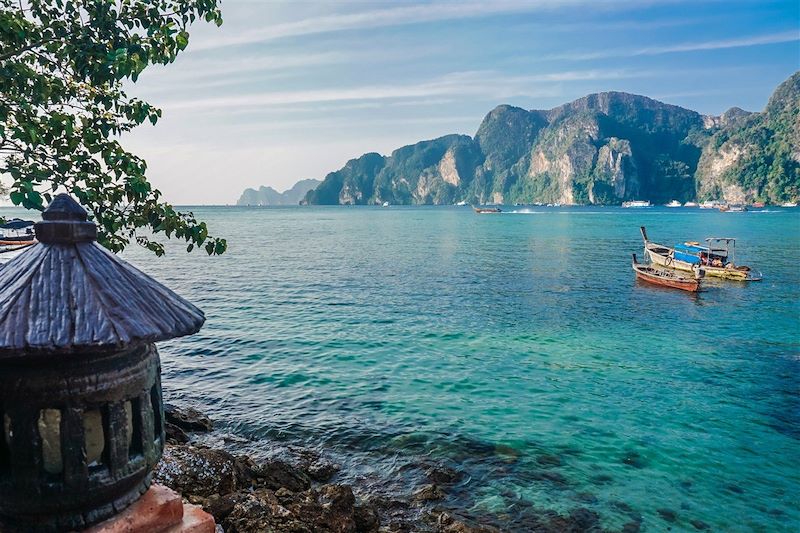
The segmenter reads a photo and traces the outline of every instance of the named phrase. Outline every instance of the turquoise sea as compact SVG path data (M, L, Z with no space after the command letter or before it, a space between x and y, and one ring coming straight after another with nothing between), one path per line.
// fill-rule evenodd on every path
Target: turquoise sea
M208 322L199 334L161 346L166 396L199 404L230 433L312 446L344 462L343 480L402 488L405 464L419 460L443 462L466 472L443 504L465 507L477 515L493 515L509 530L522 530L520 517L533 508L566 513L580 507L599 513L603 527L617 530L634 520L646 531L798 531L800 518L800 208L729 214L695 209L514 208L500 215L476 215L467 207L389 207L195 208L193 212L229 241L229 252L218 259L183 253L180 243L171 243L166 258L155 258L138 248L124 256L204 309ZM748 284L708 280L706 291L696 295L636 283L630 267L630 253L642 255L641 224L656 242L672 243L718 236L738 238L737 261L763 271L764 281Z

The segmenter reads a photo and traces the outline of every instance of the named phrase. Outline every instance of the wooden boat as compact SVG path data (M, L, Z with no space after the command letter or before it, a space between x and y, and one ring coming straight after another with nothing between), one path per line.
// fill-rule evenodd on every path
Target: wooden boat
M640 229L644 242L646 254L651 263L668 268L692 273L698 265L708 276L737 281L760 281L762 276L754 274L749 266L738 266L734 264L735 246L735 238L710 238L706 239L708 246L702 246L697 242L688 242L670 247L649 241L645 228L643 225Z
M765 203L763 202L755 202L751 204L751 207L755 208L760 209L765 207Z
M697 293L700 289L700 280L702 273L697 267L694 278L685 277L671 271L659 269L647 265L639 264L635 254L632 254L632 268L636 275L637 279L653 284Z
M14 218L5 223L0 226L0 247L17 247L30 245L36 242L34 231L35 222Z
M485 214L500 213L503 211L499 208L495 207L487 207L483 208L479 207L473 207L474 211L478 214Z

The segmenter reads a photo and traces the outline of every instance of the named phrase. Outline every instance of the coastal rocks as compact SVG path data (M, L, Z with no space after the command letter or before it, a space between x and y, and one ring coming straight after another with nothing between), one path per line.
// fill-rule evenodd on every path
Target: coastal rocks
M190 502L199 504L221 524L227 533L283 532L366 533L377 531L380 523L377 509L370 505L358 503L350 486L331 484L313 487L309 473L282 461L272 460L257 462L245 455L235 456L224 450L188 445L166 445L163 459L155 470L155 480L182 493ZM323 469L317 456L318 472Z
M185 496L197 496L206 497L215 494L227 494L235 491L239 485L236 460L231 454L223 450L197 447L186 445L166 445L162 459L158 464L154 472L154 480L179 492Z
M377 512L370 507L357 505L351 488L343 485L324 485L317 489L310 489L296 493L283 488L276 491L261 489L248 493L241 498L222 521L223 527L227 533L253 533L267 531L278 533L286 532L299 533L370 533L378 531L379 523Z

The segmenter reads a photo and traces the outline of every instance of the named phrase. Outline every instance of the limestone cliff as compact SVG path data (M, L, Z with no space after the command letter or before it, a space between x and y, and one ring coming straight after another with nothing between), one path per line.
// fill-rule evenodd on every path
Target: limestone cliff
M778 88L763 113L750 113L734 107L717 118L641 96L618 92L595 93L550 110L527 110L502 104L486 115L474 138L463 135L450 135L397 149L388 157L370 153L349 162L343 169L329 174L318 188L307 195L308 203L370 204L386 201L395 204L448 204L463 200L474 203L504 202L582 204L618 204L625 200L638 199L659 203L718 198L739 202L760 199L773 202L800 197L798 94L798 73Z

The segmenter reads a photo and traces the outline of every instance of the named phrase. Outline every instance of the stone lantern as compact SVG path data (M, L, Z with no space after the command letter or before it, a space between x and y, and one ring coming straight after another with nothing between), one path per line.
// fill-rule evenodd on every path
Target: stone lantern
M65 531L84 528L114 515L138 499L150 487L152 470L161 456L165 438L159 358L154 342L198 332L205 320L202 311L96 243L96 226L87 220L86 210L64 193L53 200L35 227L38 243L0 269L0 530Z

